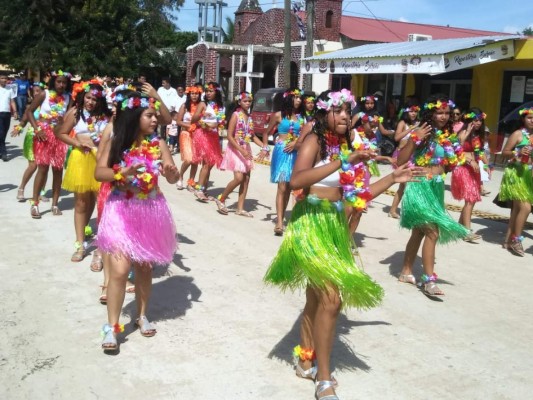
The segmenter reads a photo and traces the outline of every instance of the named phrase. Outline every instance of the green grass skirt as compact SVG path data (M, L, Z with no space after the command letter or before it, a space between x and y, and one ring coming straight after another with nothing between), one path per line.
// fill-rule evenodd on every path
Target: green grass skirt
M533 179L532 170L529 169L528 166L520 163L513 163L506 166L502 180L499 195L499 200L504 201L515 200L533 203Z
M280 286L282 290L305 289L308 285L324 290L334 286L338 291L344 307L370 308L379 304L383 297L383 289L357 266L351 251L353 243L349 231L342 203L332 203L326 200L320 200L312 195L297 203L293 209L291 219L284 235L284 239L278 252L271 264L264 278L266 283Z
M444 184L443 180L423 178L415 182L408 182L402 199L400 226L407 229L422 228L432 228L437 227L439 233L438 244L444 244L461 239L466 236L469 232L465 227L454 220L445 209L444 200Z
M35 159L33 150L34 132L33 128L31 127L29 128L28 128L24 137L23 148L23 156L29 161L34 161Z

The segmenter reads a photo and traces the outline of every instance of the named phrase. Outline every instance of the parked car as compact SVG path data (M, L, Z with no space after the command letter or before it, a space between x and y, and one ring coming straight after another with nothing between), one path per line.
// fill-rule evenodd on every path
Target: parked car
M267 89L259 89L254 96L254 101L251 115L254 125L254 133L260 138L262 138L263 134L266 130L269 124L271 115L281 110L283 101L283 93L287 90L283 88L269 88ZM274 142L277 135L277 129L268 138L269 142ZM315 92L306 91L303 96L315 96Z

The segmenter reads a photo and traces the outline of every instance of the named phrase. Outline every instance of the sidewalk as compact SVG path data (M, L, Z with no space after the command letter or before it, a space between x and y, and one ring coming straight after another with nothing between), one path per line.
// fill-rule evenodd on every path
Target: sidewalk
M155 268L153 291L148 317L157 325L158 335L145 339L133 327L135 311L134 295L126 294L122 321L126 326L119 356L104 355L100 348L100 328L106 320L106 308L98 303L102 274L89 271L90 256L78 264L70 262L74 239L72 194L63 193L59 204L64 214L60 217L52 216L43 204L41 221L30 219L29 204L15 201L18 184L27 162L21 157L22 136L9 140L10 162L0 162L0 233L2 240L0 267L0 323L4 330L0 346L0 399L65 399L126 398L130 400L161 399L276 399L309 400L313 398L313 382L296 378L290 365L292 347L299 342L299 316L304 304L304 293L282 293L276 288L263 285L262 277L283 239L273 236L276 186L269 183L269 167L258 164L252 175L246 208L254 214L254 219L217 214L215 204L201 204L192 194L165 183L161 185L173 212L181 245L171 266ZM382 194L363 217L356 238L366 271L386 290L383 305L370 311L348 310L340 315L332 356L340 400L389 400L528 399L533 389L533 348L529 345L533 328L531 291L529 283L533 281L533 237L527 232L525 241L526 257L518 258L499 247L507 224L476 217L472 227L484 236L480 244L460 243L437 248L436 271L446 295L439 301L431 301L411 285L396 282L409 232L398 228L398 221L386 216L393 197ZM507 216L507 211L491 204L500 182L501 171L497 171L486 188L492 192L476 209ZM211 195L218 195L231 178L231 173L213 170ZM234 211L235 193L226 203ZM415 273L421 274L421 260L417 259ZM380 166L385 174L390 167Z

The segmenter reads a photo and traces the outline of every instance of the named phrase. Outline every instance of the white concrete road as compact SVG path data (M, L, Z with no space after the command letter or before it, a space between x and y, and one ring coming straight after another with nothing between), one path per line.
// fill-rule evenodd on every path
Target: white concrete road
M18 203L14 197L26 162L21 155L22 137L9 140L10 161L0 163L0 233L1 237L0 280L0 399L7 399L271 399L278 398L300 400L313 399L313 383L296 378L290 364L292 347L298 343L298 319L305 300L302 293L280 293L277 288L265 287L261 278L282 240L273 234L275 186L268 182L268 167L259 164L253 174L246 208L255 214L255 219L218 215L215 205L198 203L191 194L164 183L162 187L172 209L179 233L180 247L171 266L156 268L149 317L157 325L158 333L154 338L143 338L131 323L135 315L134 295L126 295L123 320L127 327L118 356L104 355L100 348L100 328L106 320L106 308L97 302L102 274L89 271L90 256L78 264L70 262L74 242L72 194L63 193L59 204L65 215L53 217L44 204L42 220L31 220L28 203ZM340 316L332 357L340 399L441 399L526 399L532 397L533 351L531 344L532 321L533 237L526 232L526 258L515 257L500 247L506 224L476 217L473 226L484 238L479 244L460 243L438 249L436 270L447 295L440 301L431 301L414 287L396 282L409 232L398 229L397 221L386 216L392 197L382 194L364 216L357 237L366 271L383 286L387 294L381 307L365 312L350 310ZM214 171L212 194L219 194L230 178L230 173ZM484 198L478 209L506 214L491 203L492 198ZM487 187L494 195L499 185L501 171ZM422 271L418 259L416 273Z

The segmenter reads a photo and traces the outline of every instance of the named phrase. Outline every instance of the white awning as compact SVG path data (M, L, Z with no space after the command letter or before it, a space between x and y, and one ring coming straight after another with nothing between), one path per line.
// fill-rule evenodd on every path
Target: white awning
M311 74L374 74L379 73L410 74L438 74L471 67L507 58L514 57L514 40L522 36L486 36L456 39L445 39L413 42L385 43L359 46L314 56L302 59L301 64L302 73Z

